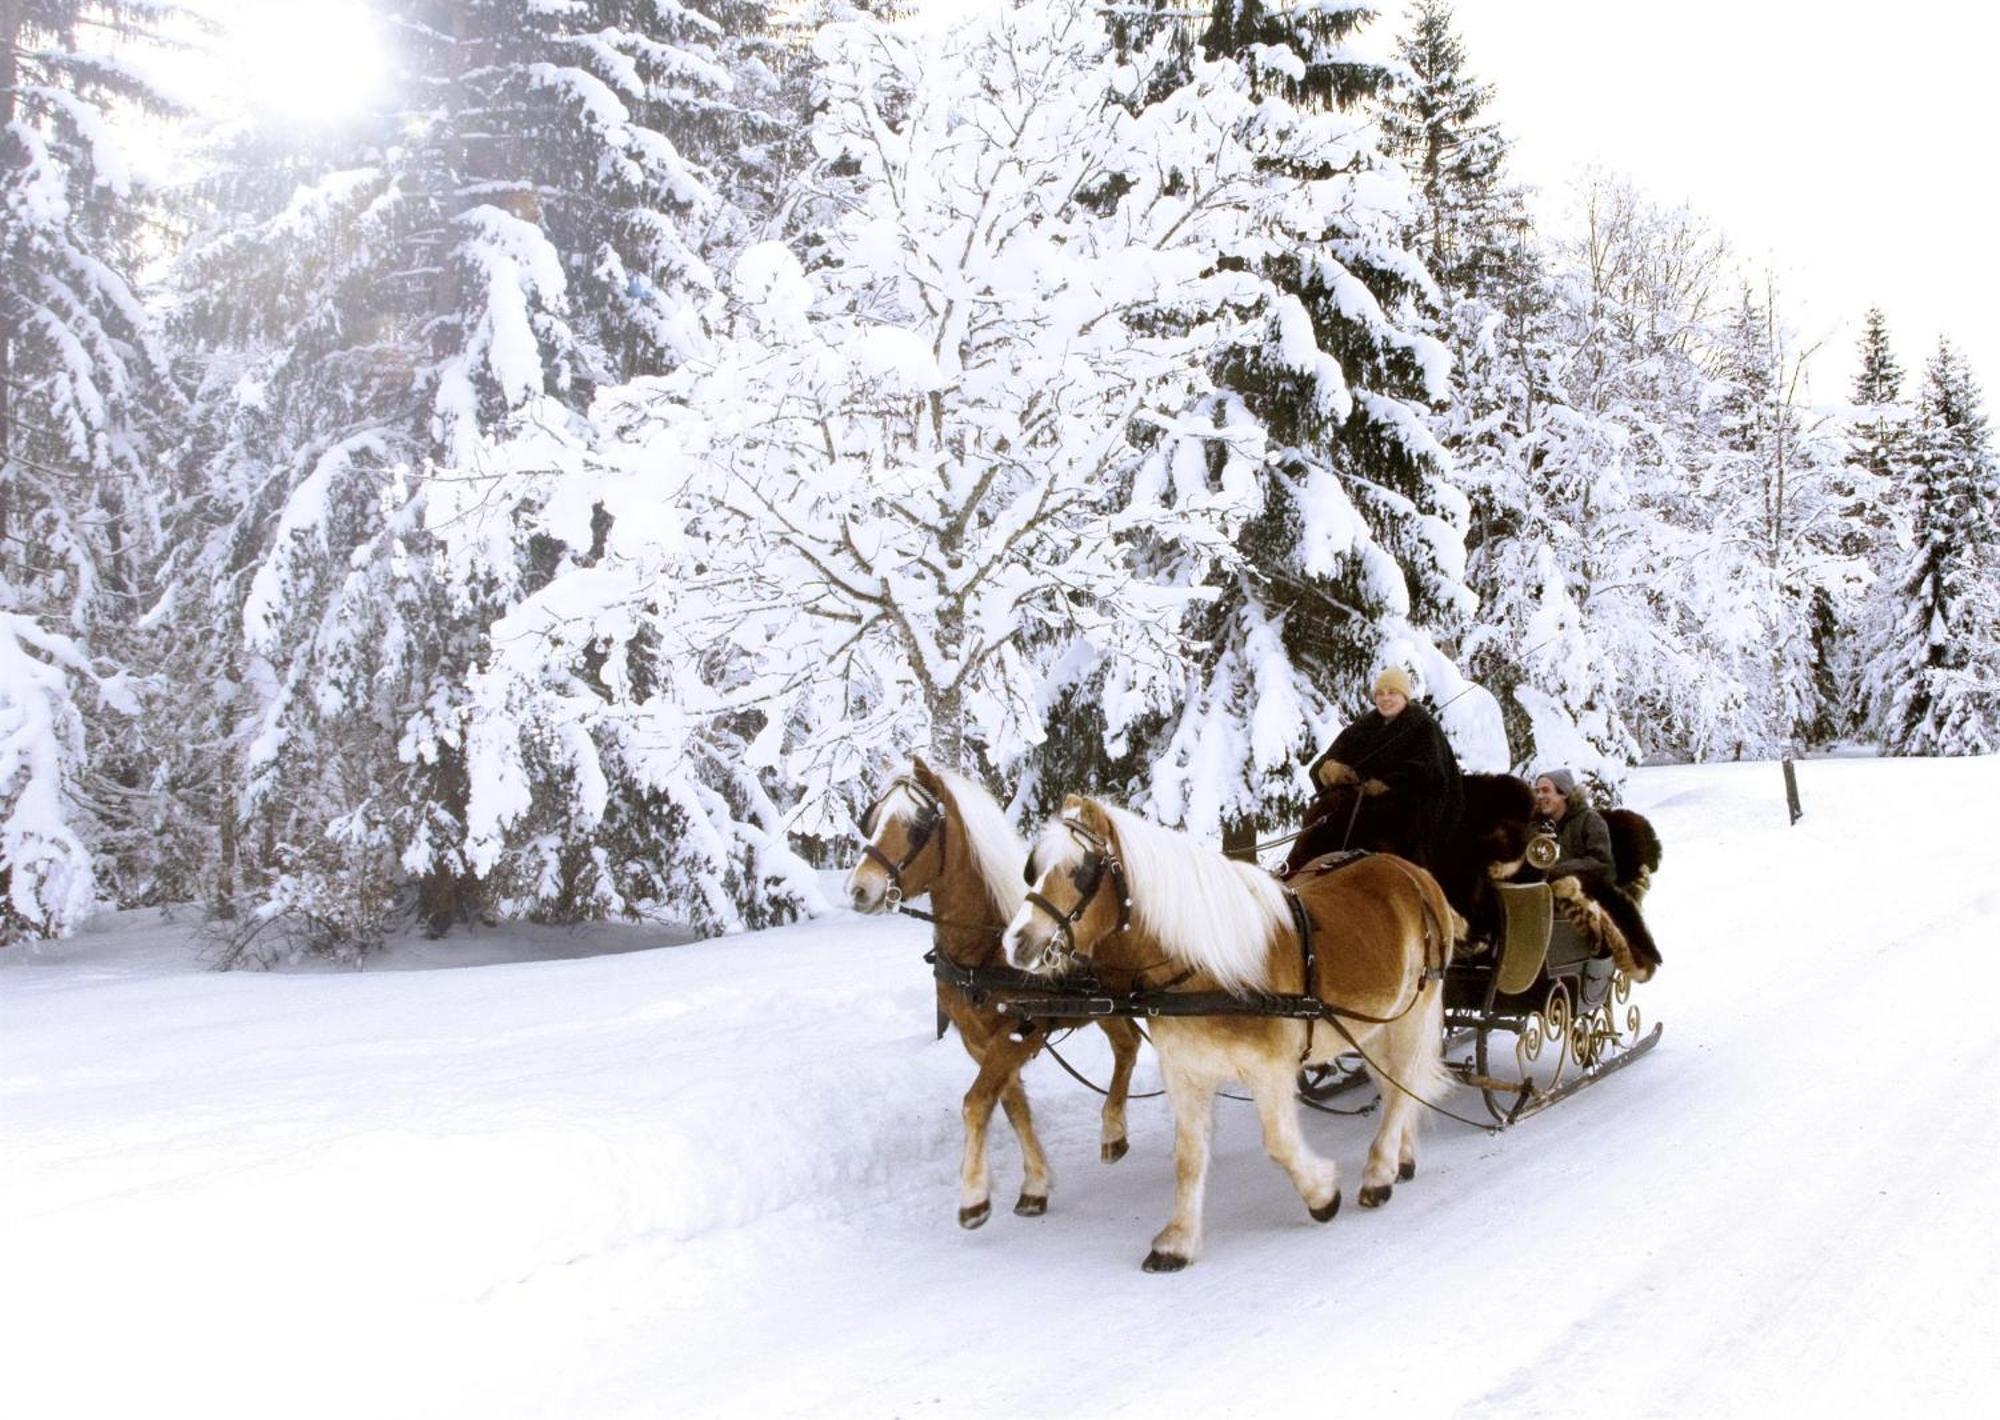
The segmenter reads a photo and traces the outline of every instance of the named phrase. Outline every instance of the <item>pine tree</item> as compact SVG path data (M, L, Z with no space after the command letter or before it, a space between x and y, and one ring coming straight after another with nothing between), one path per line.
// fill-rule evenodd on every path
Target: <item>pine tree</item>
M1908 471L1914 543L1894 578L1894 621L1868 674L1877 709L1876 726L1885 748L1900 754L1950 755L1991 753L2000 743L2000 692L1992 669L2000 660L2000 559L1995 556L1996 517L2000 517L2000 479L1978 384L1955 347L1943 340L1928 366L1910 439Z
M1301 766L1363 704L1374 667L1395 662L1414 668L1422 691L1443 704L1467 689L1449 653L1472 606L1464 581L1465 503L1422 416L1428 402L1444 394L1446 352L1420 328L1414 305L1430 284L1401 237L1401 174L1376 147L1361 102L1379 88L1386 70L1356 58L1348 40L1370 15L1352 6L1267 7L1248 0L1218 0L1200 42L1207 58L1242 63L1265 102L1247 136L1270 183L1315 183L1326 199L1276 247L1238 256L1286 294L1255 342L1235 349L1212 372L1219 391L1193 416L1212 427L1262 429L1266 446L1254 457L1216 450L1204 475L1220 488L1248 490L1258 509L1236 536L1244 570L1209 574L1193 631L1204 651L1173 706L1132 712L1116 693L1116 670L1070 658L1057 689L1082 720L1033 764L1032 782L1045 800L1081 778L1141 804L1155 818L1242 844L1261 831L1297 823L1311 797ZM1477 758L1488 755L1499 730L1472 712L1493 707L1476 693L1446 715ZM1095 760L1078 762L1077 736L1097 740Z
M568 496L595 442L587 411L600 386L678 363L704 347L715 244L746 239L752 220L718 195L710 164L746 166L768 183L783 124L729 102L731 57L716 21L674 3L609 0L554 6L523 0L437 1L388 9L402 62L384 109L311 152L273 135L236 153L218 221L186 261L186 329L205 374L190 482L205 493L179 574L190 598L209 593L210 657L230 695L204 713L231 749L212 781L228 786L219 879L235 886L240 855L256 892L296 911L334 951L365 951L402 895L434 932L474 914L586 916L659 904L661 866L724 805L691 789L669 805L657 784L622 774L615 716L553 715L567 697L602 706L608 682L645 685L653 670L608 668L601 647L571 645L523 683L498 676L492 632L571 562L589 563L607 511Z
M1851 396L1857 411L1856 462L1877 479L1889 479L1895 471L1902 431L1899 407L1904 374L1890 343L1885 315L1878 306L1867 311L1860 346L1860 365Z
M150 202L121 148L113 116L122 111L164 116L173 106L128 63L134 47L155 43L179 7L100 0L11 0L0 12L0 663L0 936L68 931L91 904L100 874L118 898L138 901L150 892L153 866L145 839L151 785L135 712L144 651L138 628L151 593L150 564L156 547L153 466L175 408L156 331L130 280Z
M1452 355L1453 397L1430 415L1431 428L1452 457L1455 479L1469 497L1466 579L1481 608L1463 642L1462 665L1499 703L1514 767L1564 764L1606 783L1617 781L1637 752L1619 711L1616 673L1576 599L1563 525L1550 506L1539 473L1552 452L1575 446L1577 418L1561 387L1562 353L1549 315L1557 302L1522 191L1506 182L1507 142L1496 126L1481 120L1493 89L1472 77L1448 5L1424 0L1398 44L1399 72L1384 94L1381 119L1391 147L1418 185L1409 238L1438 280L1434 320Z
M1419 0L1396 49L1403 71L1385 88L1382 116L1387 149L1411 171L1416 183L1417 204L1411 242L1440 286L1454 297L1498 302L1519 285L1519 273L1510 270L1510 258L1521 251L1511 238L1521 220L1520 195L1505 187L1503 175L1508 146L1497 125L1481 121L1494 89L1467 73L1465 49L1454 28L1452 7L1443 0Z
M1865 684L1868 669L1884 655L1895 636L1899 616L1894 571L1911 539L1909 464L1912 411L1902 397L1905 373L1894 353L1882 309L1870 307L1859 346L1860 367L1853 386L1844 500L1838 522L1842 550L1865 571L1862 591L1855 597L1858 625L1853 635L1836 641L1837 680L1844 693L1837 734L1866 734L1878 708Z

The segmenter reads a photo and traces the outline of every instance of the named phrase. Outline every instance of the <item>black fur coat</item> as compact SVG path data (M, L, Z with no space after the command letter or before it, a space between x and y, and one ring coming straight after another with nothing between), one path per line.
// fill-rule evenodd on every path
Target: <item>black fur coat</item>
M1439 723L1422 705L1412 702L1392 721L1373 709L1348 726L1313 764L1314 784L1320 784L1319 767L1330 760L1347 766L1364 785L1374 780L1387 787L1385 793L1373 796L1361 812L1378 825L1395 824L1394 842L1348 845L1385 847L1428 867L1439 864L1457 830L1463 807L1462 775L1456 757ZM1351 806L1351 801L1333 804L1323 788L1315 811L1336 813Z

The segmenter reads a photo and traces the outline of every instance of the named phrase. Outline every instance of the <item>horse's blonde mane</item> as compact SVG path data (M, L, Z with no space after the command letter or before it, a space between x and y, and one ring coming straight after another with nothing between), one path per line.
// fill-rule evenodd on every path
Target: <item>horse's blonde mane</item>
M954 772L933 770L948 791L954 812L948 814L947 834L961 834L974 868L992 898L1001 922L1010 919L1024 901L1026 888L1020 873L1027 856L1027 846L1013 828L998 802L980 784ZM883 804L883 815L905 820L915 817L918 805L914 797L901 785Z
M1125 810L1097 802L1112 823L1126 871L1135 926L1152 936L1169 957L1212 975L1226 991L1258 989L1268 984L1270 938L1291 923L1281 886L1256 865L1233 861L1184 835L1163 829ZM1038 868L1082 858L1085 849L1057 820L1045 834L1034 859Z

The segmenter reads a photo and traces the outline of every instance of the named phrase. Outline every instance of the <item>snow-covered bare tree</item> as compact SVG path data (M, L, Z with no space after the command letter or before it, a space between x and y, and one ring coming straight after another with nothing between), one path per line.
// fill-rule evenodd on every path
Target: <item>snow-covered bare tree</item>
M1575 557L1566 569L1584 618L1615 666L1623 714L1642 752L1697 758L1760 752L1771 743L1769 603L1761 546L1732 502L1717 502L1735 459L1723 440L1725 378L1718 378L1728 327L1721 285L1728 273L1725 244L1705 220L1686 209L1662 209L1624 183L1592 173L1582 186L1575 234L1557 245L1554 317L1562 357L1564 398L1576 414L1543 449L1536 474Z
M1847 552L1844 525L1853 504L1846 449L1834 411L1811 408L1807 395L1813 348L1802 348L1780 317L1775 283L1767 276L1762 296L1746 283L1724 339L1719 362L1721 447L1704 490L1713 522L1731 524L1758 553L1770 652L1768 677L1755 687L1767 721L1767 749L1824 745L1839 733L1844 692L1837 680L1856 607L1868 579L1866 565Z
M839 220L815 237L810 267L776 244L753 250L738 267L728 334L712 357L627 392L612 423L643 448L646 469L676 474L686 550L672 617L678 697L687 707L754 706L762 726L748 752L800 788L795 823L809 835L836 832L878 757L920 745L973 772L1006 766L1040 741L1048 721L1047 646L1076 662L1115 666L1101 692L1115 723L1176 703L1188 679L1182 621L1208 566L1235 557L1228 536L1253 504L1250 472L1263 457L1263 431L1252 422L1219 420L1209 366L1287 301L1257 270L1232 270L1224 254L1269 250L1333 192L1266 173L1254 101L1234 64L1200 62L1162 101L1130 111L1119 99L1152 86L1151 65L1176 63L1166 42L1121 58L1091 6L1050 0L983 15L942 34L859 20L824 31L814 182ZM1309 370L1322 358L1305 344L1291 351Z

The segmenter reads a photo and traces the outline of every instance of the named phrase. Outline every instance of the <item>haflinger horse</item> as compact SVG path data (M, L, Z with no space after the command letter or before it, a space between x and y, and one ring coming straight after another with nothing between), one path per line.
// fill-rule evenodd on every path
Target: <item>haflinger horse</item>
M958 968L986 968L1002 963L1001 933L1025 897L1019 870L1028 850L990 794L960 775L936 771L916 757L864 815L861 828L867 843L847 882L851 904L862 913L880 913L903 900L929 895L934 918L934 948ZM959 1222L975 1229L991 1216L986 1136L996 1101L1003 1107L1023 1151L1024 1181L1014 1212L1025 1217L1045 1214L1053 1176L1034 1127L1020 1070L1041 1050L1047 1034L1042 1024L1002 1014L993 1004L976 1004L954 985L938 982L938 1000L979 1069L962 1105L965 1128ZM1111 1043L1115 1062L1102 1111L1101 1158L1109 1164L1127 1153L1126 1102L1142 1035L1129 1018L1099 1020Z
M1228 1079L1242 1081L1256 1100L1267 1154L1288 1172L1314 1220L1329 1221L1341 1203L1337 1164L1314 1153L1302 1136L1294 1091L1298 1069L1359 1047L1382 1091L1381 1121L1364 1166L1359 1201L1369 1208L1388 1202L1395 1182L1415 1177L1415 1137L1421 1102L1436 1103L1453 1083L1442 1061L1443 971L1464 925L1432 876L1398 857L1374 854L1321 874L1307 868L1286 885L1255 867L1092 799L1073 795L1036 843L1027 871L1036 886L1009 925L1004 943L1016 967L1053 976L1086 962L1109 990L1220 992L1244 998L1254 1012L1257 993L1312 995L1326 1007L1324 1021L1256 1014L1160 1015L1151 1027L1176 1125L1176 1197L1172 1218L1152 1241L1146 1271L1178 1271L1200 1254L1214 1092ZM1294 899L1312 930L1311 957L1292 908Z

